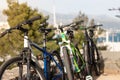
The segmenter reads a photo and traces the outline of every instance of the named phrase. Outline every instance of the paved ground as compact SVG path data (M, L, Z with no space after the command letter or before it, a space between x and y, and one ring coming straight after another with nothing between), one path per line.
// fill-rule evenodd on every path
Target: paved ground
M95 79L97 80L120 80L120 74L109 74L105 73L100 76Z
M103 54L101 54L103 58L103 69L104 73L102 74L98 77L97 76L95 80L120 80L120 52L110 52L104 51L106 52L100 52ZM10 73L14 75L15 75L16 70L13 72L8 71L5 77L8 79L6 79L4 80L8 80L9 75Z
M109 71L106 71L107 73L103 73L103 74L101 74L101 75L95 78L95 80L120 80L120 72L114 72L113 74L110 70ZM10 80L13 79L13 78L15 75L19 75L17 73L15 73L17 70L16 70L17 68L14 68L14 70L11 71L11 70L8 70L6 73L5 77L4 77L4 80ZM109 71L110 71L110 72Z

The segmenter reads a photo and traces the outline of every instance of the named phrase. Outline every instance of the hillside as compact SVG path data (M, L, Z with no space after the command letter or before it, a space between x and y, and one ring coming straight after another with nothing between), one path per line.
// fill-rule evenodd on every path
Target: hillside
M91 18L95 19L96 24L97 23L99 23L103 24L102 28L107 29L120 29L119 25L120 27L120 19L118 18L107 15L88 15L89 19L93 19ZM61 22L64 24L71 22L77 15L78 14L64 14L56 13L57 23L59 24ZM53 23L53 17L52 13L47 12L43 10L40 12L42 12L46 15L49 15L50 17L49 21L52 25Z
M94 18L97 24L98 23L102 23L104 25L103 28L108 29L116 29L114 30L119 29L120 29L120 19L119 18L106 15L96 15L98 16L93 15L95 16L91 15L88 17L93 18Z
M120 29L120 19L106 15L88 15L89 19L90 19L94 18L96 23L102 23L103 24L102 28L107 29ZM56 21L59 25L62 21L63 24L66 24L72 22L72 20L78 15L76 14L64 14L56 13ZM53 24L53 14L49 12L42 10L39 11L41 12L45 15L49 15L50 19L49 17L49 23L52 24ZM7 17L2 14L2 11L0 11L0 21L7 21Z

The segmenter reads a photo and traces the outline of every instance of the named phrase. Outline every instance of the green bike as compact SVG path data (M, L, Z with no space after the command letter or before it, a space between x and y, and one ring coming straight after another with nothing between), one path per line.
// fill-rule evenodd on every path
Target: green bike
M73 34L71 32L69 29L65 31L64 29L63 31L63 28L68 26L70 27L74 25L74 26L76 25L72 23L68 25L60 26L57 30L57 32L53 38L54 39L56 39L60 47L60 56L62 59L64 66L64 70L67 76L67 80L75 80L79 78L79 79L83 78L81 79L85 79L85 69L84 65L85 67L85 62L83 57L82 56L82 55L77 47L72 43L71 38L73 37L69 36Z

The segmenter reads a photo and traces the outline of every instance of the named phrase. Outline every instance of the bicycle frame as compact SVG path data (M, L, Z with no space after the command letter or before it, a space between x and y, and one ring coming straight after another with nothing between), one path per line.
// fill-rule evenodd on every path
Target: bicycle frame
M49 64L47 58L50 57L50 59L54 61L56 65L59 69L60 70L60 74L55 76L53 79L54 80L60 76L60 75L64 73L62 73L62 68L57 62L51 54L47 52L46 47L46 43L45 38L46 40L46 36L45 34L44 39L43 48L41 48L36 44L29 40L28 35L28 30L22 27L22 26L27 24L31 27L32 27L32 23L33 21L41 19L41 16L36 16L28 20L22 22L17 25L16 26L6 30L0 35L0 37L2 37L6 34L12 31L13 30L17 29L18 30L22 31L24 34L24 47L21 54L20 53L20 57L23 58L22 61L23 62L20 62L20 66L21 66L19 69L20 71L19 72L20 80L22 80L22 67L24 66L22 66L23 64L22 63L26 63L27 65L27 77L26 75L27 80L30 80L30 70L31 66L30 63L31 65L31 60L33 60L36 64L38 66L41 68L38 63L37 59L34 55L32 51L32 46L34 47L43 53L44 65L44 72L46 80L50 80L49 78L49 74L48 74L49 72L48 71L50 66L46 66Z
M64 31L60 30L62 31L58 31L60 32L57 36L59 35L62 40L63 41L58 43L60 47L60 53L61 59L64 55L63 52L63 48L66 47L67 47L71 60L72 64L75 64L73 65L72 66L74 71L76 70L73 68L78 68L80 73L81 69L83 69L85 65L85 62L81 55L81 53L77 52L79 53L77 53L82 61L83 65L79 68L77 63L76 60L75 56L76 54L77 49L76 48L71 42L68 38L67 40L67 36ZM54 38L59 38L55 36L54 36ZM72 60L73 57L73 62Z
M90 29L88 28L83 29L85 30L85 37L86 43L88 50L87 51L88 55L87 53L88 57L88 60L89 58L88 63L90 66L90 71L89 69L88 74L90 74L91 76L92 70L91 68L94 66L95 67L96 62L95 58L95 54L94 49L96 52L96 58L99 59L100 59L99 54L97 50L97 48L92 38L94 36L89 36L87 29Z
M85 42L87 46L88 44L87 48L88 50L87 51L88 55L87 53L89 61L88 63L91 65L93 64L92 56L93 58L92 53L91 49L92 50L91 48L93 47L91 41L91 40L88 34L87 29L87 28L84 29L85 31L84 35L85 33L84 37L85 35ZM88 73L89 75L91 71L89 71Z
M46 42L44 41L43 45L44 44L44 47L43 48L41 48L37 44L29 40L27 35L26 34L24 35L24 48L29 48L31 50L31 59L36 62L35 63L37 63L40 66L36 57L34 55L32 51L32 48L31 48L32 46L34 47L43 53L43 59L44 59L44 75L45 75L46 80L51 80L49 79L49 74L48 73L50 72L48 70L49 68L48 64L49 64L49 62L47 58L49 57L51 60L53 60L58 68L59 68L60 71L60 74L55 76L55 77L53 78L53 80L56 80L57 78L60 77L60 75L62 75L64 73L62 72L63 70L62 70L62 67L57 62L51 54L47 52L47 50L46 50ZM27 66L28 67L28 76L29 76L29 64ZM45 40L45 39L44 39ZM29 61L28 61L29 62Z
M22 54L19 56L24 59L21 59L24 61L20 62L20 66L21 65L19 73L20 79L22 79L22 69L23 65L22 67L22 62L27 64L27 77L26 75L27 80L30 80L30 73L31 63L32 59L37 65L38 63L37 67L38 66L41 68L39 65L39 64L36 57L35 57L33 52L32 51L32 46L34 47L43 53L44 65L44 73L46 80L50 80L49 76L48 72L49 74L49 69L50 69L48 57L55 62L56 66L59 68L60 72L60 74L53 77L53 80L54 80L60 77L60 75L62 75L64 73L64 69L62 67L64 66L60 66L51 54L47 52L46 47L46 33L44 33L44 37L43 42L44 40L43 44L43 48L41 48L35 43L29 40L28 35L28 30L22 27L22 26L28 24L31 28L32 26L31 27L32 23L32 22L41 18L41 17L39 16L32 18L23 22L12 28L8 29L4 32L2 34L0 37L2 37L6 34L15 29L17 29L23 32L24 34L24 47L22 51ZM72 53L72 49L70 45L69 40L68 41L66 46L71 52L69 53ZM65 43L64 40L63 41L63 43ZM62 39L64 39L63 37L65 36L63 36ZM67 42L67 39L66 40Z

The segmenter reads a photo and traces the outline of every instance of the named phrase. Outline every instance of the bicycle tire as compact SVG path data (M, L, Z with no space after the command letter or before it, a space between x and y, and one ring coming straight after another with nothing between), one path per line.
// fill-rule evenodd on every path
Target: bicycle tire
M84 46L84 53L83 53L85 61L85 66L86 76L85 80L94 80L94 76L92 74L92 68L93 68L90 62L91 61L90 58L90 53L89 55L90 50L88 45L86 43Z
M65 75L63 63L59 53L56 51L54 51L51 53L54 58L62 69L62 73L63 73L59 79L60 80L65 80ZM50 76L51 75L51 80L52 80L52 78L55 74L56 76L56 72L57 74L58 72L57 68L58 70L58 66L55 65L55 66L51 64L50 64L51 68L50 74L51 72ZM50 62L51 63L55 61L51 60Z
M76 52L75 56L77 57L77 63L80 69L80 70L81 71L76 74L78 75L80 80L85 80L85 77L87 73L86 74L85 66L83 66L85 64L85 60L84 60L83 56L79 50L78 46L77 48L76 46ZM82 69L81 67L82 66Z
M101 59L97 48L95 44L94 47L94 65L95 73L98 77L99 76L101 72L100 68L101 64Z
M68 80L74 80L73 69L72 70L72 65L69 53L68 52L67 47L63 47L63 52L64 60L64 64L67 74Z
M23 60L22 57L17 56L17 57L14 57L6 61L6 62L1 65L1 67L0 67L0 80L4 80L2 78L3 75L7 69L11 64L13 64L13 63L17 63ZM35 80L45 80L44 74L41 68L35 62L31 61L31 66L38 73L37 75L39 75L39 78L37 76L35 76L36 78L33 79L33 77L31 78L31 80L34 80L35 79ZM18 80L18 79L16 79L16 78L12 79L13 80L15 79L15 80ZM13 67L14 65L12 66ZM6 79L9 80L9 79ZM16 72L15 72L16 73ZM25 75L24 75L25 76ZM33 75L32 75L33 76ZM41 78L41 79L40 78ZM11 79L10 80L11 80Z
M90 74L90 70L89 61L88 48L88 46L86 45L84 45L84 51L83 56L84 54L85 64L87 65L85 65L87 73L88 76Z

